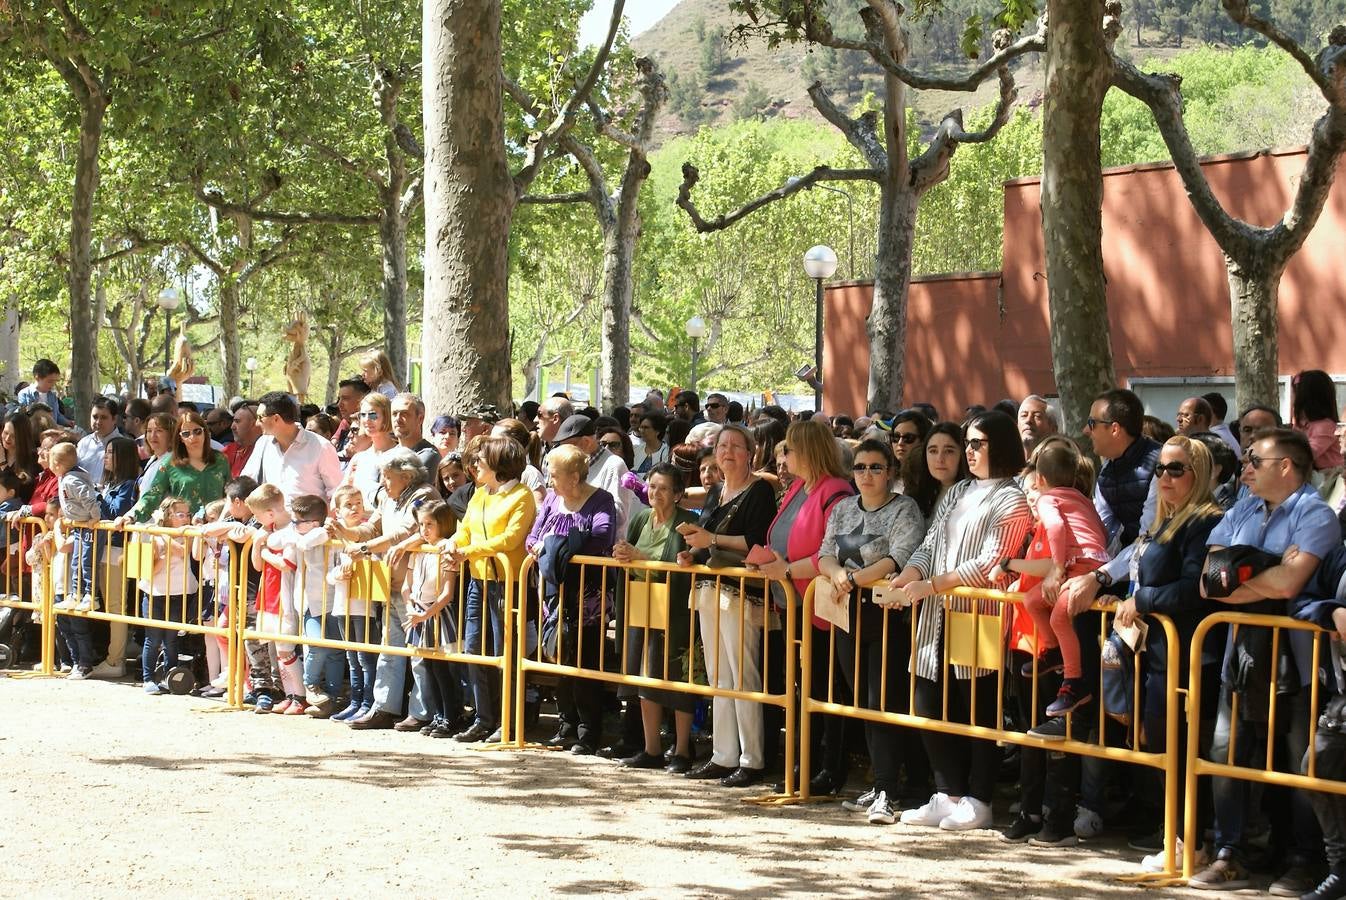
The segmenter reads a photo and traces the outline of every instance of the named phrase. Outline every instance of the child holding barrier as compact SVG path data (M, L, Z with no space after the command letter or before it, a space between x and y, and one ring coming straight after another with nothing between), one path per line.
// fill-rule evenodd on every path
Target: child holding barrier
M75 445L62 443L51 448L48 454L49 468L59 480L58 496L65 521L69 523L87 523L99 520L100 512L98 491L88 473L80 466ZM66 596L60 608L88 611L100 608L93 580L94 534L91 528L72 527L70 533L73 543L70 553L70 569L66 583Z
M1081 645L1074 629L1071 595L1061 588L1066 579L1092 571L1109 560L1107 532L1091 500L1076 487L1084 469L1091 477L1093 465L1072 445L1064 441L1051 444L1035 454L1035 471L1028 476L1037 495L1034 511L1040 529L1045 535L1049 559L1005 559L1001 566L1006 573L1018 572L1043 579L1025 592L1024 608L1033 619L1041 640L1054 637L1064 668L1064 679L1055 700L1045 709L1047 717L1064 717L1093 697L1084 681L1081 660Z
M382 633L382 613L369 596L369 585L355 578L355 559L343 548L333 551L327 579L334 588L332 616L342 640L357 643L379 644ZM349 650L345 654L350 680L349 706L330 717L334 721L345 722L367 714L372 710L374 700L373 691L379 653ZM354 529L364 524L369 518L360 489L354 485L343 485L332 494L332 514L337 523L348 529Z
M164 694L168 689L156 678L160 650L164 651L164 676L176 666L178 655L178 629L171 624L185 621L188 598L197 592L198 582L190 560L195 542L186 534L180 537L156 535L152 538L153 565L149 582L142 580L139 586L142 597L142 614L144 618L167 623L170 627L146 626L141 660L143 690L150 695ZM187 529L192 515L189 503L184 499L170 496L165 498L152 516L152 523L160 528Z
M443 552L445 542L455 532L456 520L447 503L438 500L425 503L416 509L417 532L391 552L393 584L405 582L407 645L433 650L448 651L457 650L457 576L449 555ZM423 734L439 738L450 738L460 730L463 711L462 679L456 664L446 660L426 659L424 667L413 667L413 674L432 714L431 722L420 730ZM433 551L418 551L423 544L433 546Z
M257 603L257 621L259 630L272 633L281 632L285 624L282 612L282 579L286 566L282 551L284 538L277 535L292 523L281 492L274 484L262 484L247 496L246 503L258 527L253 536L252 565L261 572ZM256 652L266 654L272 672L276 672L286 699L278 706L270 692L262 694L254 681L255 711L260 714L283 711L293 705L293 698L302 692L302 679L297 670L298 657L293 644L274 641L260 641Z
M286 564L292 571L289 581L291 593L287 607L294 612L296 626L302 618L302 634L308 639L341 640L326 577L328 569L327 532L322 528L328 513L327 501L316 495L302 495L292 499L291 506L294 521L287 533L289 539L285 551ZM303 659L304 700L291 697L290 715L296 706L315 718L330 718L342 687L344 653L334 648L307 645Z

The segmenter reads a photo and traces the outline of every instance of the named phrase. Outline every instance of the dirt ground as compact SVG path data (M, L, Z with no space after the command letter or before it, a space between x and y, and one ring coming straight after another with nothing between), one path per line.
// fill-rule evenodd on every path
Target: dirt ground
M744 793L653 772L626 771L605 760L539 751L496 753L473 751L455 743L389 731L355 732L333 723L224 711L217 703L186 697L146 697L135 684L0 678L0 772L0 894L12 897L276 896L529 897L541 896L914 897L962 895L979 898L1112 898L1171 895L1120 884L1113 876L1135 871L1138 854L1117 842L1065 850L1006 845L991 831L955 835L903 826L873 826L835 804L765 809L740 802Z

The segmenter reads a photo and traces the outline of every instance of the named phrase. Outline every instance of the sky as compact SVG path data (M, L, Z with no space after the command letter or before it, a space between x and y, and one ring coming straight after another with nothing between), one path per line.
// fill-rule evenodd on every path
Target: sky
M677 5L678 0L627 0L624 13L632 38L651 27ZM605 34L610 18L613 4L612 0L595 0L592 10L581 19L580 28L581 45L586 46L600 43Z

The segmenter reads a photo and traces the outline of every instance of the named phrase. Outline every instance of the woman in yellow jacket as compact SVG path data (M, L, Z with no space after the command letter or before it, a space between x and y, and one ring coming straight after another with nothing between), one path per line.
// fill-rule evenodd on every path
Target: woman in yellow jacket
M528 461L523 448L508 436L487 438L478 449L476 472L477 487L450 543L451 558L461 566L465 562L470 576L466 597L464 653L481 654L489 633L492 656L503 654L504 628L510 627L504 616L504 589L506 575L495 555L506 555L510 572L518 573L526 554L525 541L536 517L536 501L532 491L519 480ZM468 729L454 736L460 742L499 741L501 690L500 672L491 666L474 665L469 667L476 719Z

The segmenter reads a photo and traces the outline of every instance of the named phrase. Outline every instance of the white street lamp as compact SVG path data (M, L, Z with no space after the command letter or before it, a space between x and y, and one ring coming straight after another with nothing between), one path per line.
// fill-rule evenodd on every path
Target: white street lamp
M168 371L172 364L171 339L171 314L181 304L182 292L177 288L171 285L164 288L157 297L157 304L164 313L165 329L165 375Z
M248 371L248 394L251 395L253 388L253 377L258 365L258 360L254 357L247 357L245 364Z
M831 248L825 245L815 245L806 252L803 259L804 268L807 275L815 280L816 289L815 304L815 411L821 411L822 405L823 355L823 280L830 277L837 269L837 255Z
M707 328L704 320L698 315L688 319L685 327L686 333L691 341L692 356L690 385L689 389L695 393L696 389L698 361L699 341L706 336Z

